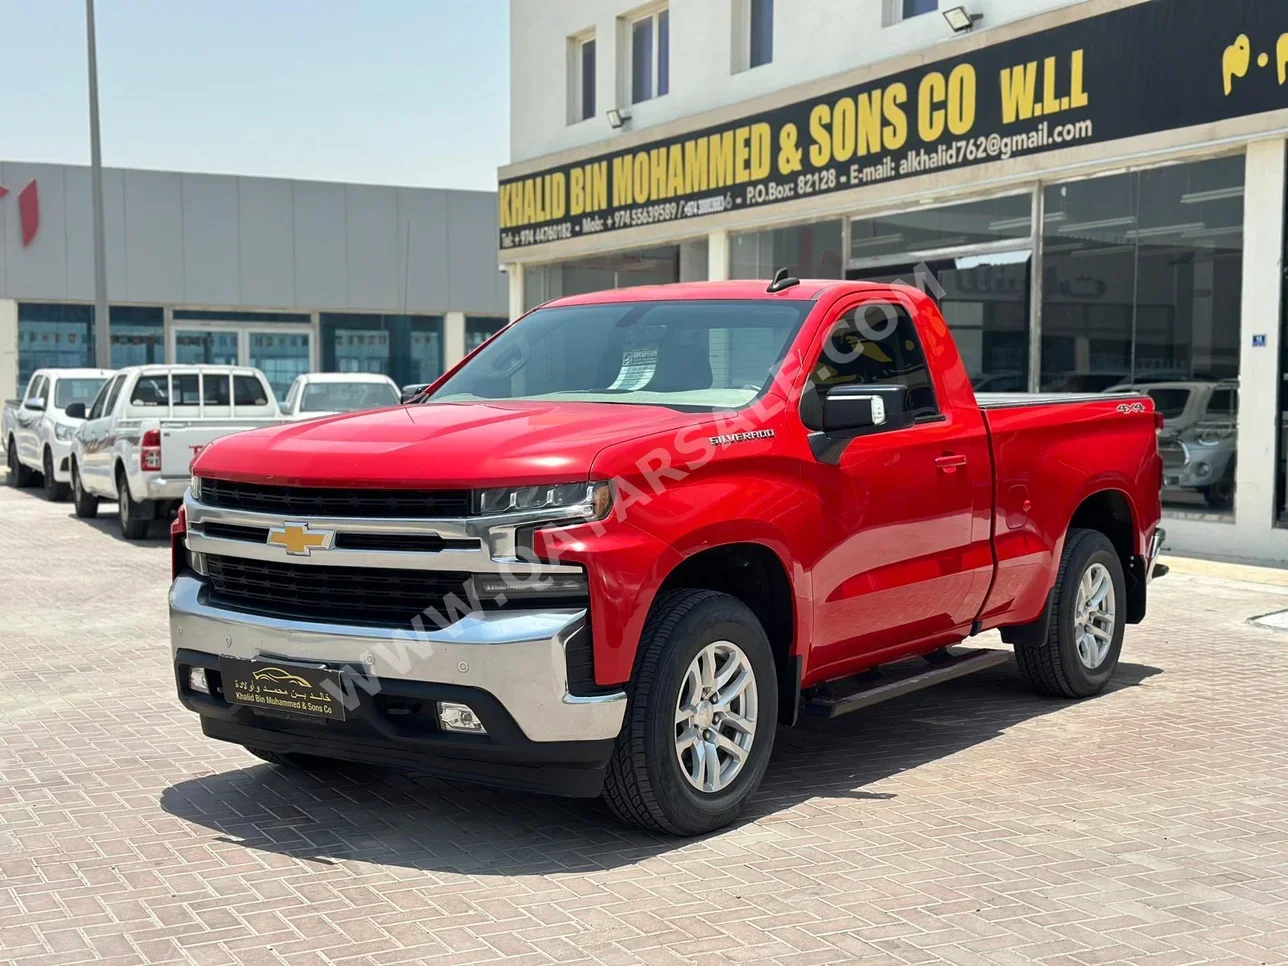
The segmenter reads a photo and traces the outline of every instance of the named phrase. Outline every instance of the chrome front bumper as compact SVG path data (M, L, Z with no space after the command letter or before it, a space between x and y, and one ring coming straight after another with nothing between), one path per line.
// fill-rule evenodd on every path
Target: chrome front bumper
M488 692L507 710L528 740L535 742L589 741L615 738L621 728L626 704L625 692L583 697L569 694L564 649L569 639L585 626L586 612L579 608L472 613L441 629L401 629L315 623L258 615L222 608L207 601L208 584L193 575L176 578L169 597L172 656L177 659L180 650L244 659L262 656L281 660L362 666L374 678L470 687Z

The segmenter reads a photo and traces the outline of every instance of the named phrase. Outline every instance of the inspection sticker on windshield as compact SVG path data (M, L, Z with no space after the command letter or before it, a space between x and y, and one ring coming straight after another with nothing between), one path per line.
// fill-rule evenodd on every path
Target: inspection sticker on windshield
M775 434L772 428L738 433L718 435L709 437L708 442L713 446L722 446L740 442L772 438Z
M622 363L618 377L608 389L632 391L640 390L652 380L657 366L658 351L655 346L624 351L622 357Z

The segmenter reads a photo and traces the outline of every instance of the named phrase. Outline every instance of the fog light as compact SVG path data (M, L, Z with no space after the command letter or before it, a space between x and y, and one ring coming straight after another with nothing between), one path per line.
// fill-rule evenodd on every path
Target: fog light
M486 730L477 716L468 705L454 702L437 702L438 714L441 727L446 731L476 734L487 734Z
M201 667L190 667L188 677L188 681L190 689L199 693L210 694L210 689L207 681L205 668Z
M1196 472L1199 477L1206 477L1211 473L1212 467L1206 461L1201 461L1196 464Z

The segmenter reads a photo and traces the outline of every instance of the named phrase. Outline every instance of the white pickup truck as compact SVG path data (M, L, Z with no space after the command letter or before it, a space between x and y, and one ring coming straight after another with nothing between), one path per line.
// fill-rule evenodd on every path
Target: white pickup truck
M76 516L95 517L100 500L118 501L121 532L128 539L143 539L152 520L166 518L181 501L190 482L190 463L211 441L239 431L282 422L278 405L265 375L255 368L230 366L153 365L121 369L97 394L72 442L71 477Z
M386 375L362 372L302 373L293 382L282 405L283 415L292 420L312 419L335 414L397 406L401 401L400 390L394 381Z
M54 369L37 369L31 377L21 398L6 401L0 421L0 439L5 447L9 484L16 487L32 486L40 477L47 498L54 501L66 499L71 478L69 461L73 434L82 421L67 413L67 408L90 401L113 373L109 370L82 368Z

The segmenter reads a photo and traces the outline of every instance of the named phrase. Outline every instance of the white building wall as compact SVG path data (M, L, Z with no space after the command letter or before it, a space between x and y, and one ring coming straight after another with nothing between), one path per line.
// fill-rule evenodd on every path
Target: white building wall
M108 292L110 302L230 308L360 311L364 312L504 315L508 307L508 286L496 260L496 195L487 193L169 172L108 169L104 173ZM0 181L11 193L0 201L0 299L91 302L94 298L91 193L88 167L0 161ZM39 229L28 246L23 246L16 194L34 179L39 199Z
M775 0L773 62L750 70L734 71L734 9L747 0L670 0L670 91L666 96L631 105L626 73L629 36L622 28L622 17L655 5L639 0L511 0L511 162L516 162L596 142L614 135L604 113L614 106L630 112L629 132L639 130L943 43L955 36L941 15L929 14L899 21L902 0ZM590 29L596 36L596 117L573 124L568 124L568 39ZM985 35L987 28L1086 0L968 0L968 9L984 15L974 32Z

